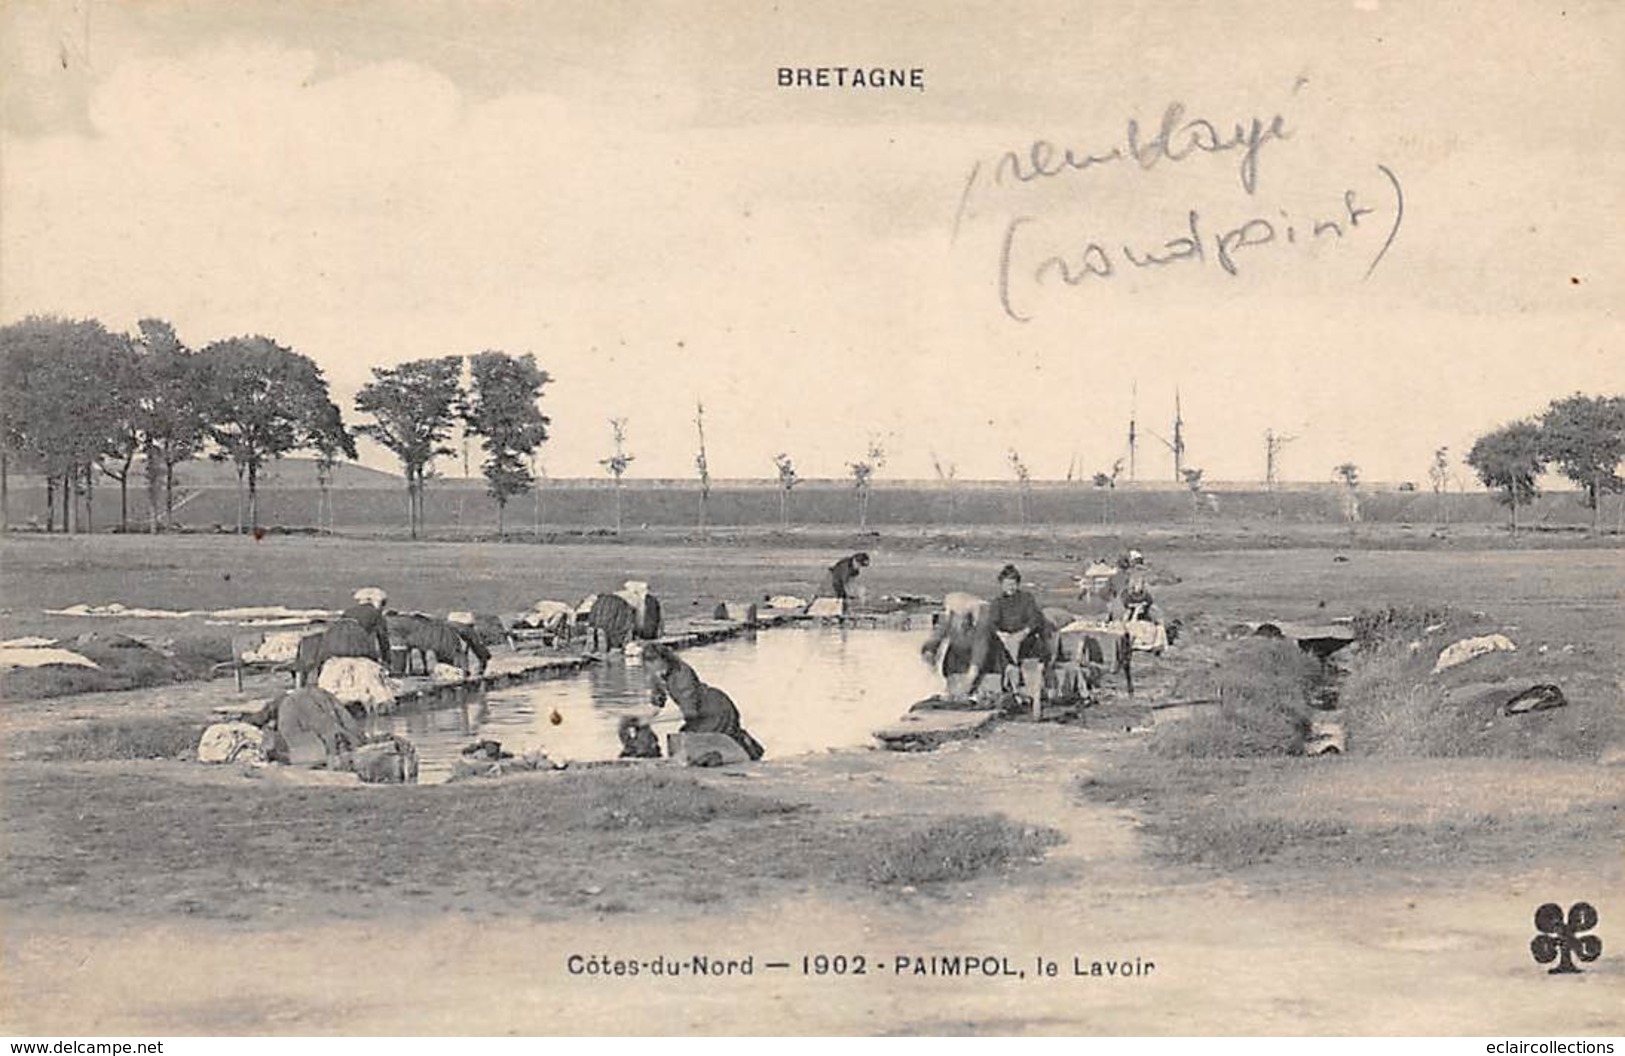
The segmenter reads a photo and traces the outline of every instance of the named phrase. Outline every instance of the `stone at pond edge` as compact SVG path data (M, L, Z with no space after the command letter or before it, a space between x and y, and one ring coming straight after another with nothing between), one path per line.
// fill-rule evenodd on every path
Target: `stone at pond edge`
M997 713L989 709L969 711L926 711L910 712L897 721L873 733L885 749L900 751L929 751L946 742L975 736L995 719Z
M363 745L342 758L342 768L354 771L363 783L416 784L418 775L418 762L415 748L404 737L390 736Z
M1311 722L1310 734L1305 741L1305 754L1311 756L1330 754L1341 754L1346 752L1346 731L1341 724L1323 721Z
M670 758L687 766L716 766L750 762L750 757L741 745L731 737L723 734L690 732L669 734L667 744L667 753Z
M249 723L234 721L209 725L202 734L196 752L197 762L215 764L238 762L270 762L282 755L285 750L281 748L276 734Z
M972 697L957 697L938 695L921 700L910 707L910 713L938 711L986 711L988 706Z

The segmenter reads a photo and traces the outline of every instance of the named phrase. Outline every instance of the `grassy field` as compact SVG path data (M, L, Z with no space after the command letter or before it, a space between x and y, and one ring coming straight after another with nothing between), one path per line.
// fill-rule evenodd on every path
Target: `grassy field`
M1055 833L994 817L838 816L812 805L702 784L691 776L642 768L537 777L462 789L256 788L252 781L181 782L157 773L108 774L93 765L62 768L49 783L9 770L4 785L8 819L7 868L0 882L0 899L20 909L256 920L279 916L374 917L415 910L554 916L574 912L612 913L649 910L674 903L696 906L832 885L857 889L950 881L1023 865L1055 841Z
M318 949L329 923L352 920L404 942L427 926L472 919L600 927L610 919L665 921L675 906L716 925L790 897L812 899L838 919L923 900L937 915L907 918L913 942L952 944L973 919L955 908L1009 896L1014 928L1026 899L1145 905L1188 932L1212 912L1216 880L1290 900L1334 901L1345 918L1378 917L1395 898L1494 890L1558 863L1588 892L1618 882L1617 840L1625 767L1598 764L1625 748L1620 642L1625 640L1625 565L1617 548L1418 544L1396 527L1351 538L1314 527L1266 535L1036 531L732 534L705 545L660 533L551 545L404 543L299 536L13 537L0 542L3 635L129 632L199 646L231 632L203 620L90 620L42 614L80 601L197 610L264 604L337 608L359 584L383 585L400 609L512 611L645 578L675 616L707 613L717 600L811 592L832 559L861 546L875 556L863 579L872 594L990 592L999 565L1016 559L1046 604L1074 603L1071 577L1088 558L1130 543L1148 552L1158 601L1186 630L1166 656L1141 658L1134 701L1115 690L1074 724L1006 723L981 739L918 756L854 752L775 760L744 773L586 770L432 787L313 787L270 775L177 762L214 702L209 683L43 700L10 691L1 708L0 910L53 936L61 928L206 927L224 943L277 928ZM1320 621L1393 606L1388 636L1349 656L1336 718L1349 728L1349 754L1315 759L1293 754L1309 711L1299 657L1235 635L1246 620ZM1456 634L1506 633L1519 646L1435 677L1431 657ZM1158 721L1151 704L1217 688L1226 696L1229 725ZM1569 706L1517 717L1499 711L1509 693L1535 681L1561 685ZM76 968L47 962L41 970L71 993ZM1086 936L1100 927L1081 907L1067 926ZM396 985L369 1002L406 1001Z
M1273 492L1248 484L1220 484L1197 501L1184 489L1162 481L1098 489L1087 483L1033 482L1025 493L1015 481L881 481L873 488L867 514L869 526L995 527L1023 524L1088 526L1159 526L1181 531L1244 523L1281 526L1340 525L1345 521L1344 489L1331 483L1287 485ZM535 494L512 501L504 513L504 527L515 534L611 529L615 526L616 488L606 479L546 481ZM1360 490L1360 518L1374 524L1505 526L1508 514L1491 493L1478 488L1444 495L1380 484ZM346 466L331 494L332 524L349 531L395 533L405 524L406 492L382 474ZM697 481L634 480L620 490L622 526L694 530L701 520ZM495 533L499 513L482 480L451 477L432 480L424 496L424 521L432 533ZM310 464L291 459L271 470L259 493L259 523L297 529L316 525L323 500ZM228 467L200 464L182 468L177 525L206 530L239 523L239 494ZM729 527L773 527L780 524L780 491L771 481L714 483L706 508L707 524ZM791 492L785 512L790 525L858 528L858 498L850 480L805 480ZM1525 526L1552 529L1588 526L1592 517L1573 491L1561 490L1541 495L1519 515ZM10 524L44 524L46 513L41 483L17 477L10 492ZM94 521L103 530L119 524L119 496L105 486L95 492ZM128 498L132 530L144 531L150 516L143 488ZM1605 499L1601 524L1617 533L1620 526L1620 499Z
M1148 693L1193 695L1218 688L1242 723L1174 725L1135 745L1135 762L1093 782L1092 794L1141 808L1176 857L1224 863L1270 860L1281 847L1332 846L1347 838L1347 822L1330 816L1261 814L1252 794L1216 813L1221 790L1242 781L1280 789L1322 778L1334 785L1381 759L1455 758L1509 766L1521 759L1596 760L1625 737L1617 643L1625 638L1625 608L1618 604L1625 575L1618 550L1281 549L1213 549L1214 540L1184 538L1149 547L1160 602L1189 632L1167 659L1142 663ZM827 550L802 546L692 545L669 539L596 545L394 544L294 536L54 538L24 536L0 543L5 636L121 631L202 642L230 632L201 620L95 620L43 616L42 611L83 601L197 610L273 603L299 607L340 607L356 584L380 584L401 609L517 611L544 597L569 599L634 578L649 580L673 616L707 613L718 599L812 592L828 562L854 540L830 536ZM1429 677L1430 652L1413 653L1404 641L1379 643L1353 660L1339 718L1349 726L1355 756L1329 764L1293 758L1308 710L1299 690L1305 671L1290 651L1225 640L1231 626L1246 620L1323 620L1384 606L1449 613L1449 629L1436 638L1502 630L1519 642L1519 652L1486 657L1448 677ZM986 591L1005 557L1017 558L1047 605L1072 603L1071 578L1083 556L1121 541L1112 537L990 534L950 545L914 535L868 539L875 561L863 578L874 594ZM174 756L208 715L203 711L70 726L51 734L48 717L11 742L11 752L83 760ZM161 793L168 811L221 794L151 774L126 778L115 765L50 779L83 790L100 783L110 804L128 779L135 801ZM41 827L61 823L61 791L36 786L31 763L11 775L9 802L28 805L32 828L15 835L50 842ZM1496 714L1511 689L1538 682L1563 685L1571 707L1514 719ZM25 677L7 681L13 719L33 709ZM89 848L120 834L111 827L53 834ZM1477 816L1448 820L1454 840L1499 814L1492 804ZM325 792L333 812L378 800ZM1402 843L1448 822L1436 819L1398 833ZM491 794L423 790L412 797ZM262 793L240 787L229 794L251 798ZM155 877L175 865L154 860ZM1255 701L1257 714L1234 710Z
M212 609L263 604L328 607L346 603L355 585L385 586L393 605L404 609L518 611L543 598L572 599L637 578L647 580L679 615L722 599L755 598L780 591L807 594L836 558L861 547L876 556L863 580L872 594L990 589L995 570L1007 559L1022 562L1040 589L1061 591L1088 560L1137 545L1160 567L1183 580L1169 599L1188 609L1331 608L1334 612L1438 601L1514 619L1543 608L1560 623L1564 612L1609 620L1621 573L1621 549L1571 538L1561 552L1536 535L1509 549L1503 537L1481 532L1443 544L1392 525L1353 536L1345 529L1307 527L1203 532L1164 528L1112 531L1081 529L851 532L845 530L719 534L709 544L682 534L632 533L617 539L573 539L544 544L399 542L302 536L117 536L73 537L15 534L0 540L0 587L6 631L43 618L43 609L113 601L159 608ZM77 619L71 626L91 629L105 625Z

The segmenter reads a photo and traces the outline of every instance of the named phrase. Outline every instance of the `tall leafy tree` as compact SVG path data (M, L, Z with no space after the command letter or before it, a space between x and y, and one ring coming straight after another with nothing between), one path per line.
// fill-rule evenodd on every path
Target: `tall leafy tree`
M82 530L93 526L89 505L92 467L102 458L118 428L117 396L108 379L120 374L122 360L128 353L127 339L106 329L98 320L69 320L52 316L33 316L0 329L0 425L7 451L23 455L44 472L47 490L48 528L54 527L57 494L61 494L64 530ZM81 513L77 499L83 497L86 509Z
M1585 503L1592 511L1592 533L1599 531L1600 498L1603 493L1619 493L1625 484L1617 472L1625 455L1625 396L1589 397L1577 393L1551 403L1540 420L1541 452L1562 473L1582 489Z
M488 491L498 504L498 532L502 533L506 505L512 498L529 492L536 484L530 467L536 448L547 440L550 420L537 406L544 388L551 378L528 353L517 357L498 351L486 351L471 357L471 387L462 406L462 416L468 430L481 438L481 446L487 455L481 467L488 483Z
M1546 460L1542 452L1541 428L1533 421L1519 421L1504 426L1478 438L1466 456L1466 463L1473 468L1485 486L1496 490L1501 501L1510 508L1511 530L1516 535L1518 506L1529 504L1538 493L1537 480L1545 468Z
M25 343L19 340L12 325L0 328L0 532L4 532L9 524L9 500L10 472L29 462L34 453L30 448L27 435L29 408L27 385L28 367L32 357Z
M231 338L211 344L198 354L209 438L216 446L215 458L232 461L247 488L248 528L258 527L258 482L266 466L295 450L310 447L333 410L327 382L314 360L261 335Z
M140 411L149 379L138 341L126 341L108 360L104 382L110 390L112 406L108 420L104 447L97 465L104 475L116 481L120 489L120 531L128 531L128 486L134 461L145 445L142 417Z
M403 467L409 499L409 528L412 539L418 538L423 522L423 492L435 459L456 454L447 442L457 421L461 398L462 357L451 356L411 361L398 366L373 368L373 379L359 391L355 408L375 421L357 426L357 434L370 438L396 455Z
M331 495L331 487L336 469L341 459L355 460L358 456L354 436L345 424L338 407L330 402L318 414L309 438L309 445L316 454L315 463L319 492L317 518L317 529L329 533L333 527L334 513Z
M201 454L207 435L207 384L198 355L180 340L172 325L162 319L148 318L138 322L137 345L142 382L135 412L138 430L141 436L151 531L157 531L161 507L165 524L172 522L175 506L175 468Z

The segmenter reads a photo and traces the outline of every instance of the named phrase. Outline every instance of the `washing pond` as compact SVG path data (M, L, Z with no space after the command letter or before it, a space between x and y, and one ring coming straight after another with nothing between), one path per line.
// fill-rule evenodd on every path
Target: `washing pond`
M705 681L726 691L739 707L745 728L765 745L770 759L836 748L872 744L871 732L902 715L911 704L941 688L919 655L925 629L802 627L772 629L680 653ZM617 720L630 711L648 713L649 695L643 666L615 657L578 674L477 694L441 706L376 717L370 731L406 735L418 749L421 783L446 781L462 748L476 740L492 738L517 755L538 747L556 762L618 758ZM662 741L681 724L667 720L654 726ZM675 721L678 709L668 702L664 712Z

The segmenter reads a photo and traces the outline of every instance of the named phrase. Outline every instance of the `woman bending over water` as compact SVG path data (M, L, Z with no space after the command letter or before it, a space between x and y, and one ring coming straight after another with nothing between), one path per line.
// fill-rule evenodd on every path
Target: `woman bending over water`
M651 703L659 709L669 699L676 703L684 719L680 733L722 733L738 743L752 760L760 760L766 751L741 725L738 709L725 692L702 681L692 667L677 656L669 646L652 642L644 646L643 661L651 689Z

